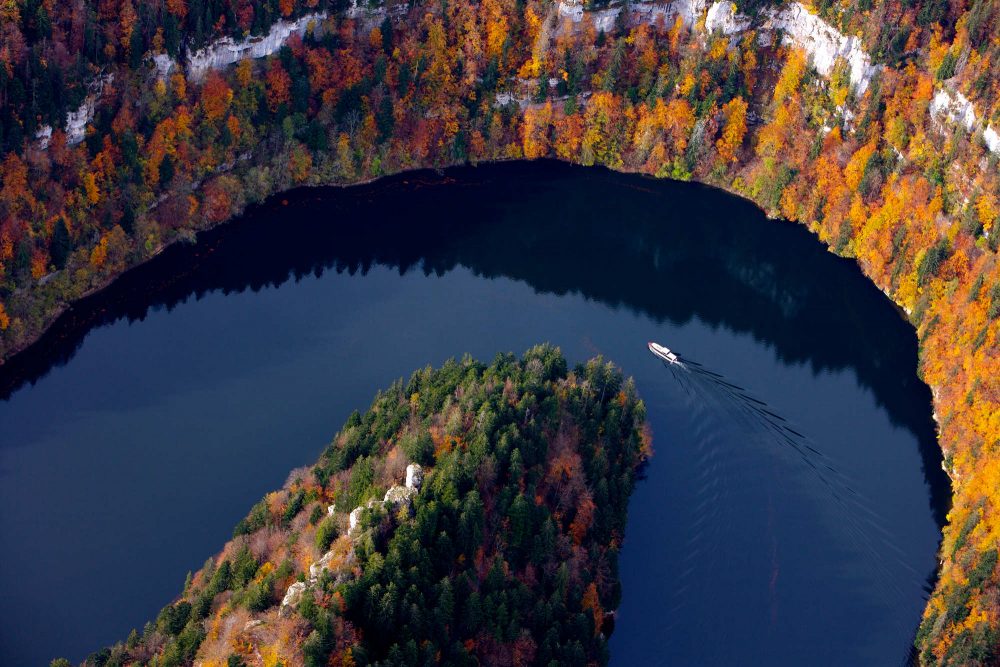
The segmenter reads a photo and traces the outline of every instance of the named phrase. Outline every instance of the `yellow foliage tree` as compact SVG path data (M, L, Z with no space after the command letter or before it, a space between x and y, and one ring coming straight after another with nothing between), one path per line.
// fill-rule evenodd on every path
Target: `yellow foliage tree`
M725 162L733 162L737 160L737 152L741 146L747 130L746 116L748 105L742 98L738 96L726 104L722 110L725 121L720 138L715 142L720 158Z
M552 107L551 102L547 102L544 106L525 109L524 120L522 124L523 149L525 158L532 159L547 156L550 147L548 135L552 114Z
M794 48L789 54L784 66L780 77L775 87L773 95L773 99L775 103L781 103L787 98L797 93L806 68L806 61L804 52Z

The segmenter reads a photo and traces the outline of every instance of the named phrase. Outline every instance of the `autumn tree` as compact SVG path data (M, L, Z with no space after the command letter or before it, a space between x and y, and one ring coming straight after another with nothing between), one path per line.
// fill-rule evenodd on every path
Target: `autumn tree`
M215 71L209 73L202 88L200 103L207 122L214 122L220 119L226 114L233 99L233 92L223 77Z
M546 102L543 106L526 109L522 126L524 156L528 159L540 158L546 156L549 151L549 141L548 136L552 113L552 102Z
M720 159L724 162L728 163L737 161L737 153L741 146L747 131L747 121L746 117L748 105L741 97L736 97L722 107L722 113L724 120L720 138L716 142L716 146Z
M278 113L280 108L288 104L291 99L291 79L279 60L275 59L269 63L266 75L266 89L268 106L272 113Z

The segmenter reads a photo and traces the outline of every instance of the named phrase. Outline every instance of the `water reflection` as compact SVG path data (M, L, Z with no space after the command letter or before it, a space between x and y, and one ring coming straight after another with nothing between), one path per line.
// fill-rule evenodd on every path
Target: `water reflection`
M344 191L329 189L299 190L267 202L238 223L200 234L197 245L177 245L66 312L39 343L0 369L0 398L5 399L26 383L34 383L54 367L68 363L92 328L124 319L141 322L147 314L216 292L227 294L255 291L330 270L364 274L375 264L441 275L461 265L484 277L507 277L529 283L536 291L560 295L572 293L678 325L697 319L736 332L747 332L772 347L784 363L809 363L814 373L851 368L895 423L917 436L934 519L942 526L950 494L929 412L930 392L915 378L916 340L912 330L850 261L831 258L807 231L788 223L770 222L750 203L720 192L703 196L698 185L663 182L543 162L410 174ZM411 222L409 210L438 210L437 220ZM529 217L508 214L527 201L538 205ZM925 396L926 402L913 400L914 392Z

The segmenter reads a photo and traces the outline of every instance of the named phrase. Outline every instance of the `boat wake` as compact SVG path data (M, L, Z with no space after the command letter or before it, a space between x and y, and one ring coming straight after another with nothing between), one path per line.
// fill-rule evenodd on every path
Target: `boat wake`
M909 565L881 516L831 457L822 451L813 440L798 430L766 403L715 371L655 343L649 343L649 350L661 361L676 383L706 418L720 414L727 415L747 441L756 441L775 448L775 453L789 453L803 468L806 478L820 482L816 487L826 490L830 502L819 503L833 509L832 524L845 535L845 545L863 556L870 565L876 590L887 604L894 604L911 594L903 590L915 583L924 589L924 577ZM905 571L909 577L899 578L899 571ZM718 453L714 452L709 458L716 459ZM711 476L711 471L703 470L704 474Z

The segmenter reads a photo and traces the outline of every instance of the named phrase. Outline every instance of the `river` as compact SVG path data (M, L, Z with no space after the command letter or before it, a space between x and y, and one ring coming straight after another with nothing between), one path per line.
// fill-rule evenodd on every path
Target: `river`
M601 353L633 376L648 408L656 452L633 496L620 566L624 596L610 644L612 665L883 665L904 663L935 571L937 546L949 494L931 417L930 391L917 379L915 332L851 261L832 256L805 228L766 218L753 204L710 188L538 161L410 174L355 188L299 190L273 199L235 222L200 235L197 245L176 245L67 312L40 342L0 370L0 664L43 665L60 654L75 661L139 628L177 594L186 574L219 549L248 508L296 467L312 463L352 410L366 407L377 390L421 367L468 353L484 360L546 340L560 346L572 364ZM645 349L650 339L679 351L687 365L667 368Z

